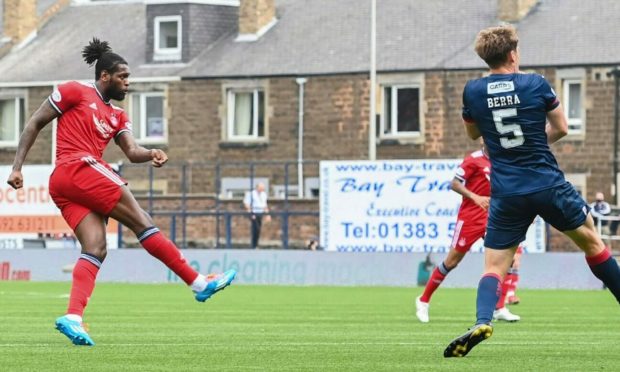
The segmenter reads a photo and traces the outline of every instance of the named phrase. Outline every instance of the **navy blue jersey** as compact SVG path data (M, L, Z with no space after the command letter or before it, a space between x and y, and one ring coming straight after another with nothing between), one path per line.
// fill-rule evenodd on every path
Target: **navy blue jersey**
M560 185L566 181L548 145L545 129L547 112L556 108L559 104L557 97L547 81L540 74L518 74L495 74L467 82L463 94L463 119L472 125L476 125L483 137L488 150L492 166L491 179L491 195L495 197L527 194Z

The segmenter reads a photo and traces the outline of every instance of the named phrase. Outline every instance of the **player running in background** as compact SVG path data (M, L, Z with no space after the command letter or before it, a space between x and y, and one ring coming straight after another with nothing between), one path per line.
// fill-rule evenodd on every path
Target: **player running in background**
M127 182L114 173L111 168L102 158L103 151L112 137L132 163L151 162L153 167L162 167L169 159L162 150L145 148L136 144L131 131L131 124L125 112L112 104L111 100L123 101L128 91L130 71L127 62L117 54L113 53L108 43L93 39L83 50L82 56L89 65L95 64L95 82L87 84L72 82L61 84L41 105L28 121L20 138L13 166L8 182L15 189L21 188L24 182L21 170L27 154L42 129L54 119L58 118L57 137L56 166L50 178L49 187L51 197L74 232L82 247L81 255L74 267L72 276L73 280L67 313L56 320L56 328L77 345L95 345L82 325L82 315L94 288L96 276L106 256L106 220L108 216L114 218L134 232L143 247L182 279L194 291L196 300L203 302L217 292L229 285L237 273L233 269L222 274L205 276L196 272L186 261L176 246L155 227L152 219L139 205L127 187Z
M452 189L463 197L462 203L459 209L456 225L450 251L444 261L435 268L428 282L422 295L418 296L415 301L417 318L424 323L429 322L429 310L431 297L451 270L459 264L475 242L484 237L487 223L487 212L489 204L491 167L486 148L483 143L482 149L474 152L465 157L452 182ZM493 315L494 319L513 322L521 320L519 316L511 313L505 305L505 298L509 288L505 284L502 289L502 296L498 299L495 310Z
M573 240L585 254L586 260L593 274L603 282L620 303L620 268L598 235L587 205L571 184L566 181L549 146L567 134L568 126L564 111L554 91L541 75L519 73L518 37L513 25L486 28L477 35L474 49L490 68L490 75L467 82L463 95L463 117L467 134L472 139L483 137L492 164L491 185L491 197L485 242L485 271L478 285L476 323L469 331L452 341L444 351L444 357L463 357L480 342L492 335L493 329L491 321L502 280L511 264L519 242L523 241L528 227L537 215Z

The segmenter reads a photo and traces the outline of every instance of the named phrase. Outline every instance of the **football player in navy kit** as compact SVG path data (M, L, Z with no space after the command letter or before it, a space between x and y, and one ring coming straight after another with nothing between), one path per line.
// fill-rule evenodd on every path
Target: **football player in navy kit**
M491 336L493 331L491 321L501 286L519 243L524 240L527 229L537 215L572 239L585 254L587 262L595 276L599 278L620 302L620 268L598 235L587 205L571 184L566 181L549 146L567 134L568 124L562 107L553 89L541 75L519 73L519 60L518 37L515 28L509 25L483 29L476 38L475 51L490 67L490 75L467 82L463 94L463 118L467 135L473 139L483 138L488 150L493 171L491 175L491 199L485 241L485 271L478 285L476 323L469 331L452 341L444 351L444 357L463 357L480 342Z

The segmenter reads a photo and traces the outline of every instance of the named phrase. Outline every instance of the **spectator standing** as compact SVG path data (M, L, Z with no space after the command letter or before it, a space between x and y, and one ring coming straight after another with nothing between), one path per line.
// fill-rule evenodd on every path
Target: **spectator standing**
M247 211L250 215L251 223L251 245L253 249L258 247L263 220L263 216L266 223L271 222L271 216L267 214L269 211L267 200L268 199L264 183L260 182L256 184L256 188L245 195L244 201L244 205Z
M600 217L604 216L608 216L611 212L611 208L609 204L604 200L605 198L604 193L598 191L595 196L596 201L590 204L591 209L591 213L594 219L595 224L598 226L598 222ZM601 222L601 226L606 226L609 221L603 220Z

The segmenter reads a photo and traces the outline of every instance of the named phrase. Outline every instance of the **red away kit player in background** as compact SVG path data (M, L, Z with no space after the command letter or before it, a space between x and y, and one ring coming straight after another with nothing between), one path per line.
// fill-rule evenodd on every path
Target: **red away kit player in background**
M230 284L237 273L233 269L219 275L201 275L188 265L178 248L155 227L151 218L139 205L127 187L127 182L114 173L111 168L102 158L103 151L110 140L114 140L131 162L136 163L151 162L154 167L161 167L168 161L167 155L160 149L146 149L135 142L131 129L131 124L124 110L111 104L111 100L123 101L128 91L130 71L128 64L121 56L112 52L107 43L94 39L83 50L82 56L89 65L95 64L95 82L87 84L72 82L61 84L30 118L21 136L8 183L16 189L23 187L22 165L39 132L53 119L58 118L56 164L49 183L50 195L80 242L82 249L81 254L73 270L72 285L67 313L56 320L56 328L77 345L94 345L93 341L82 326L82 315L94 288L97 274L106 256L105 226L107 217L112 217L133 231L147 252L161 261L194 290L196 300L202 302Z
M491 165L484 144L482 149L474 152L465 157L452 182L452 189L464 197L459 209L456 226L450 250L446 258L433 272L422 295L417 297L415 301L417 318L424 323L429 322L429 310L431 297L451 270L455 268L462 260L473 244L484 236L486 231L487 218L490 196L490 181ZM511 313L505 306L506 295L510 289L514 294L513 281L505 280L502 287L502 293L497 302L495 311L493 315L495 320L503 320L512 322L520 320L519 316Z

